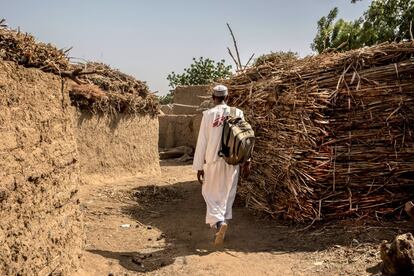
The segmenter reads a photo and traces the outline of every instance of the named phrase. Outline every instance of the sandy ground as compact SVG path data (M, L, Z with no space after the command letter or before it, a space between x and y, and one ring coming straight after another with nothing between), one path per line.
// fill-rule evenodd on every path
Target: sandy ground
M141 274L158 275L380 275L380 265L379 246L382 240L391 240L396 234L414 230L411 224L406 222L366 226L347 223L312 226L291 226L256 216L236 201L234 208L234 218L230 224L224 247L218 248L212 244L214 232L204 224L205 204L201 195L201 188L197 181L194 173L189 165L168 162L162 164L162 175L158 177L139 177L106 182L88 181L81 186L81 198L86 226L86 245L82 261L82 267L75 275L137 275Z

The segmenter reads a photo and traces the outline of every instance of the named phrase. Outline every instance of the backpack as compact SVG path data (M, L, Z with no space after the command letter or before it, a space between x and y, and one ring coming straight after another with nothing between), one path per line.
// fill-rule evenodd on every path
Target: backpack
M236 117L236 108L231 106L230 111L230 115L226 118L224 122L221 143L221 148L219 152L219 156L223 157L226 162L231 165L235 165L243 163L251 157L254 145L255 139L254 132L250 124L240 117Z

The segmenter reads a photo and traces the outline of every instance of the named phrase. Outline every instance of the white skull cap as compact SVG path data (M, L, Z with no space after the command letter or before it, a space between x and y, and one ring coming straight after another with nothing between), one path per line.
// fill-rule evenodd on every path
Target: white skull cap
M228 95L228 88L226 86L222 85L218 85L213 88L213 95L219 97L223 97Z

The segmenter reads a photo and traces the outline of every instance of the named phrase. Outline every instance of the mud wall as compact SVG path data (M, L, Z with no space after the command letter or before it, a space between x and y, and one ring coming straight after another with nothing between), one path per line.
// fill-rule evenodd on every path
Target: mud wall
M123 177L134 176L144 174L158 174L160 171L158 149L158 119L148 116L140 116L120 114L113 115L99 114L93 114L87 111L76 111L77 129L76 133L80 162L81 173L82 177Z
M83 238L81 218L77 196L79 171L73 118L68 110L70 109L67 93L64 89L59 78L36 69L27 69L12 63L0 61L0 227L0 275L47 275L52 272L67 274L78 267Z
M211 96L211 87L207 85L196 85L192 86L180 86L176 87L174 91L173 102L178 104L187 105L198 106L205 100L206 96L207 98Z
M195 148L198 136L198 133L200 126L202 114L198 114L196 115L169 115L159 116L160 131L159 134L159 144L160 148L169 148L181 146L187 146Z

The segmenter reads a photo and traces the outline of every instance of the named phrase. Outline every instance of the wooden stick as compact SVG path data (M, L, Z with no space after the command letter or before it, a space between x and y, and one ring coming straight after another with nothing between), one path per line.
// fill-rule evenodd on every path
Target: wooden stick
M2 28L6 28L7 26L8 25L4 22L6 22L5 19L0 19L0 27Z
M245 68L242 74L235 75L228 82L233 93L229 103L242 107L255 130L257 137L253 162L254 170L249 181L241 184L240 193L249 207L273 217L282 217L302 222L316 220L323 215L323 220L340 219L348 217L371 218L381 220L383 215L398 214L403 203L414 198L414 182L409 178L414 168L414 130L410 122L414 120L414 114L410 108L414 103L414 78L411 73L414 69L414 62L407 59L414 53L413 42L389 43L343 53L335 53L315 56L292 62L271 63Z
M236 65L236 69L238 72L239 69L239 67L238 63L234 57L229 47L227 47L228 51L229 54L235 63Z
M237 57L237 62L238 60L237 67L240 71L242 68L240 57L238 49L236 40L232 30L229 24L230 23L226 23L232 37L236 53Z
M255 54L253 53L249 59L248 60L245 66L244 67L245 70L253 58Z

